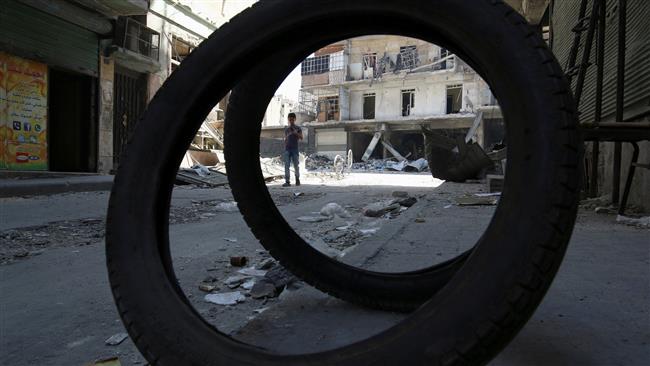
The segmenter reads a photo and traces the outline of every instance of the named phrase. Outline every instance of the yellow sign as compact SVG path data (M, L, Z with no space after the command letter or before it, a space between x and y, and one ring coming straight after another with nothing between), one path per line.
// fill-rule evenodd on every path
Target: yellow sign
M0 52L0 169L21 170L47 170L47 92L48 72L47 65L13 56Z

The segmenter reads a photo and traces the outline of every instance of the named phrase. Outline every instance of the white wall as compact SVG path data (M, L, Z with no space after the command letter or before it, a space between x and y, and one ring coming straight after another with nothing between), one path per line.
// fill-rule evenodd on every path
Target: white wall
M350 85L350 107L350 120L356 120L363 119L363 94L375 92L375 120L390 120L402 118L401 113L401 90L415 89L415 107L411 112L411 117L423 117L442 114L446 114L446 86L451 85L463 84L463 112L473 112L473 110L467 109L465 103L465 95L469 98L475 108L481 105L482 101L486 99L485 94L486 84L473 74L466 74L446 72L445 75L433 74L410 74L409 79L385 80L379 82L375 81L371 87L368 83L358 83Z

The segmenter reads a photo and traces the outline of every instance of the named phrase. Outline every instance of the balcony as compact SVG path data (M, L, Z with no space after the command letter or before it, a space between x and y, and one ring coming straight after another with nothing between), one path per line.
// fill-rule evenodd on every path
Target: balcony
M160 34L141 23L129 17L121 17L116 21L114 40L110 51L115 57L118 64L134 71L152 73L162 70L159 62L160 42Z

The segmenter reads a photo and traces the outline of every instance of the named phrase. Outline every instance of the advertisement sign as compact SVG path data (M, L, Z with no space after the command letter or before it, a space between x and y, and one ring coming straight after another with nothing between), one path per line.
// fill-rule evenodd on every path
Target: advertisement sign
M48 72L47 65L13 56L0 52L0 169L19 170L47 170L47 82Z

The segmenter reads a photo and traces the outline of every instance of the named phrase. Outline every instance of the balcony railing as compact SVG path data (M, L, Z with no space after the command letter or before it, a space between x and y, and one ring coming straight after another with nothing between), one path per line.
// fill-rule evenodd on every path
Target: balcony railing
M141 23L129 17L119 17L116 26L115 44L123 48L158 61L160 44L160 34Z

